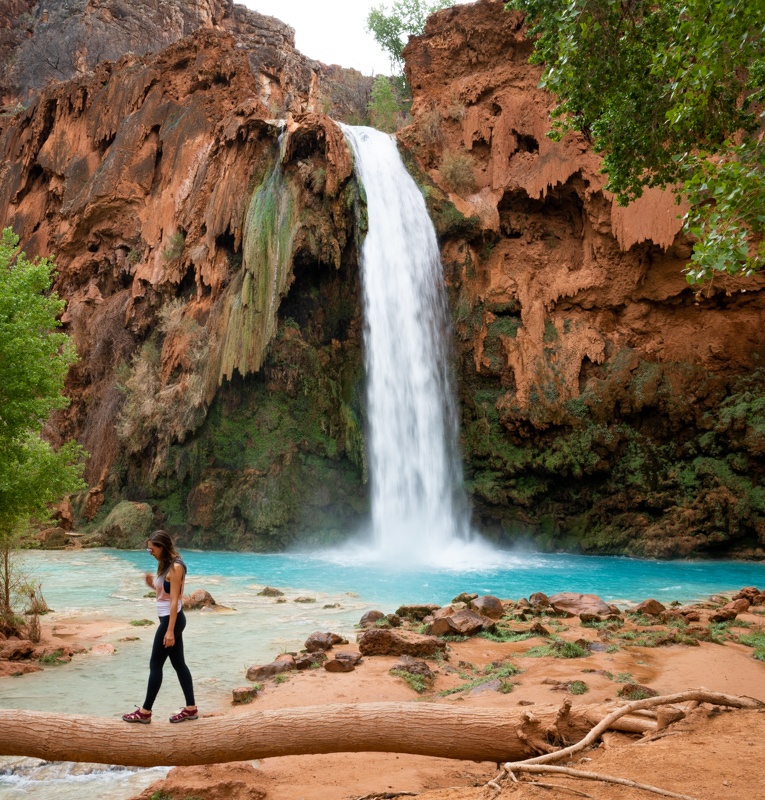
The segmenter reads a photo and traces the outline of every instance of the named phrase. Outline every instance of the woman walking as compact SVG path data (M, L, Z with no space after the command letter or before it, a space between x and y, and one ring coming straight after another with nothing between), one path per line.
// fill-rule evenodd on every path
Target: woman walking
M150 662L150 672L146 696L143 706L131 713L123 715L122 720L132 723L151 723L152 707L161 686L165 661L169 658L176 672L186 700L186 706L178 713L170 717L170 722L174 723L197 719L198 711L195 704L192 677L184 658L182 633L187 622L182 607L183 588L187 569L185 564L176 550L172 539L168 533L160 530L155 532L147 541L147 550L158 562L156 576L146 572L145 579L148 586L156 590L159 625L155 635Z

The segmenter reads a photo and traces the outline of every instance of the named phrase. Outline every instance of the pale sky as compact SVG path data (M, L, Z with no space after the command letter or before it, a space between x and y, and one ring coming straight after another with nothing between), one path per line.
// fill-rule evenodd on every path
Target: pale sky
M366 19L371 8L381 5L391 8L392 0L235 0L260 13L278 18L295 29L296 48L306 56L326 63L355 68L366 75L391 74L390 60L366 30Z

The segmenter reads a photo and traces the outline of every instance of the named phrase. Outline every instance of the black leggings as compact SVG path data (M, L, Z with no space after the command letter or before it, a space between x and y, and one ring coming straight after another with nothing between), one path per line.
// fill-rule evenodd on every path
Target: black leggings
M192 677L189 669L184 660L184 654L182 634L186 624L186 619L183 611L178 611L174 629L175 643L172 647L165 647L163 640L167 630L170 617L166 616L159 617L159 625L155 635L150 662L150 670L146 698L143 704L144 709L151 710L162 683L164 664L169 656L172 665L176 672L188 706L195 706Z

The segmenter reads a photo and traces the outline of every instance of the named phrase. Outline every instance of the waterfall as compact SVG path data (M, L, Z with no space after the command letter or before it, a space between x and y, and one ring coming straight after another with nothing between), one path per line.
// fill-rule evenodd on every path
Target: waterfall
M355 158L355 171L366 195L368 227L361 254L363 298L365 361L367 376L368 449L374 546L383 557L430 560L469 534L467 507L463 492L455 392L449 362L450 323L437 238L421 192L405 168L392 136L371 128L342 126Z

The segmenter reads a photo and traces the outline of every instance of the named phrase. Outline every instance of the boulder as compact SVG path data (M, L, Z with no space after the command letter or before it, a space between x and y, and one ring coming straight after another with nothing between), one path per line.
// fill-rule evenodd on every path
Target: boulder
M261 591L257 593L258 596L275 597L280 597L284 595L284 592L275 587L265 586Z
M393 655L397 656L408 655L423 658L431 658L446 652L447 647L446 643L434 636L423 635L408 631L401 631L381 628L366 630L359 638L359 648L362 655Z
M330 633L327 632L315 631L308 637L304 644L304 649L310 653L330 650L333 646Z
M295 670L296 666L295 658L288 654L282 654L274 661L269 664L260 666L256 665L249 668L246 673L246 679L255 682L271 678L284 672Z
M632 610L632 613L641 614L657 617L660 617L667 609L662 603L654 599L647 599L642 602Z
M250 703L257 695L258 691L256 687L239 687L232 690L232 703L237 705Z
M53 527L41 530L37 537L42 547L46 549L61 549L67 546L71 540L66 530L61 527Z
M435 619L428 627L427 632L433 636L454 635L471 636L495 626L494 620L476 613L468 608L449 615L445 615Z
M329 632L314 631L308 638L305 643L304 647L309 653L330 650L334 645L341 644L348 644L347 640L337 634Z
M541 592L535 592L530 595L528 599L529 604L534 608L540 609L549 607L550 603L549 599L547 595Z
M743 613L749 610L751 604L749 600L745 598L738 598L740 599L735 599L724 605L721 610L733 610L736 614Z
M383 612L376 610L370 610L361 617L359 624L363 627L368 627L374 625L378 621L385 618L385 614Z
M154 527L154 516L151 506L145 503L122 501L112 509L97 532L108 546L125 549L137 549L144 546Z
M439 606L434 604L415 604L411 605L404 605L398 608L396 612L398 616L421 622L427 616L439 609Z
M483 595L471 601L469 604L470 609L479 614L494 620L500 619L504 614L504 608L501 600L495 596L489 595Z
M744 587L730 599L734 600L743 599L749 600L750 604L754 604L754 599L764 594L755 587Z
M213 607L217 605L210 593L203 589L198 589L183 598L183 608L186 610L190 610L199 609L207 607Z
M570 617L576 616L582 613L605 614L612 613L610 605L606 603L598 596L594 594L582 594L570 592L562 592L549 597L550 605L555 612Z

